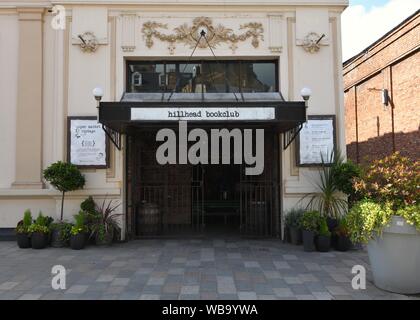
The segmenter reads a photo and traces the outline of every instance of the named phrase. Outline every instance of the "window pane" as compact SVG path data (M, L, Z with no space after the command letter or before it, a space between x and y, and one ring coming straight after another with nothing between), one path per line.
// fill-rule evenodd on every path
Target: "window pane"
M241 83L243 92L272 92L276 91L275 64L273 63L265 63L243 62L241 65Z
M185 64L181 63L179 66L179 81L178 92L191 93L200 92L202 82L201 67L201 63L193 63Z
M166 90L167 92L171 92L175 90L176 86L177 76L176 64L166 64L165 75L166 73Z
M136 64L130 65L128 78L129 82L129 87L130 92L163 92L165 89L165 83L164 64L146 64Z
M202 67L202 71L206 92L221 93L226 93L226 88L225 63L221 62L203 62Z
M237 93L240 92L239 83L240 85L240 66L238 62L228 62L226 67L227 91L228 92L233 92Z

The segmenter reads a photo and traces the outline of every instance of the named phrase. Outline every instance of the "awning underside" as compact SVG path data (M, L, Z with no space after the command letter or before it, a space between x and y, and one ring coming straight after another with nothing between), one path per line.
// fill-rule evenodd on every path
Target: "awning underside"
M184 118L155 118L146 116L138 118L135 114L147 115L152 114L163 114L174 111L185 110L200 110L204 113L218 111L240 110L248 116L243 118L221 118L205 119L201 118L187 119L189 127L216 128L227 127L250 128L257 127L271 129L285 134L284 146L289 146L306 120L306 108L304 102L286 102L280 93L172 93L125 93L120 102L101 102L99 108L99 119L108 135L115 144L114 140L120 140L119 134L133 134L141 130L153 130L178 126L178 122ZM258 116L254 119L251 115L261 113L262 109L271 111L271 115L266 118Z

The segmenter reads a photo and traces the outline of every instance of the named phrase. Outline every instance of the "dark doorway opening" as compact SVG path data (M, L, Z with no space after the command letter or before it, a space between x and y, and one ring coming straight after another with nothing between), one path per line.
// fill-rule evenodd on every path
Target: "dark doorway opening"
M240 174L241 166L232 164L228 165L207 165L203 166L204 173L204 186L205 190L204 205L204 210L205 232L211 234L236 234L240 232Z
M204 165L176 164L159 165L156 160L156 151L161 142L156 142L156 129L133 131L127 138L127 223L128 239L143 237L177 237L214 235L223 236L241 235L254 237L268 237L279 236L280 227L279 166L279 135L276 131L264 130L264 172L257 176L245 175L246 164L233 164L233 151L231 164L208 164Z

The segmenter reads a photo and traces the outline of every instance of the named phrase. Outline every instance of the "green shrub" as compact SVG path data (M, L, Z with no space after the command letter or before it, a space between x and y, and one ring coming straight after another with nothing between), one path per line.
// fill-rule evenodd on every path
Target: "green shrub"
M380 203L384 203L389 202L392 206L393 210L395 211L408 205L414 205L420 203L420 194L419 190L420 182L420 161L413 161L406 157L401 156L398 152L381 160L374 161L373 164L366 168L360 178L356 178L354 185L356 191L364 198L368 198Z
M350 232L347 219L347 216L345 216L338 220L338 225L334 231L335 234L339 236L349 237L350 236Z
M361 168L356 164L355 164L349 160L346 162L339 162L332 166L331 171L332 169L332 175L338 190L348 195L349 197L354 198L356 195L356 191L354 187L354 180L360 177L362 172Z
M60 237L59 235L60 241L65 242L69 240L70 236L71 229L73 225L71 223L63 222L60 222L56 223L52 223L50 226L50 230L58 230L60 235Z
M290 228L301 228L301 219L304 212L304 210L302 209L298 209L294 208L287 212L286 215L285 221L287 226Z
M322 236L327 236L327 237L331 236L331 232L329 231L327 221L325 217L320 217L318 224L319 224L318 230L318 234Z
M307 211L302 215L301 222L302 229L308 231L318 231L318 225L320 218L320 213L317 211Z
M49 229L48 227L43 225L39 225L35 223L31 225L30 225L28 229L28 232L31 233L42 233L47 234L49 233Z
M80 210L78 214L74 215L74 218L75 222L70 231L72 235L76 235L80 233L84 233L88 231L88 228L86 224L86 214L84 211Z
M397 210L396 215L399 216L403 217L409 224L415 226L417 230L419 230L420 232L420 204L415 204L413 205L409 205L404 207Z
M45 217L41 211L40 211L37 218L36 219L34 223L41 226L49 227L53 220L53 218L46 216Z
M81 210L82 210L87 213L95 213L96 204L95 203L92 197L93 196L90 196L82 202L80 206Z
M61 220L63 220L63 213L64 197L66 192L71 191L77 190L83 188L85 183L85 179L78 167L72 164L59 161L52 164L44 170L43 174L45 179L54 187L62 193L61 210Z
M28 229L31 224L33 223L32 214L29 208L28 210L25 210L23 218L18 224L16 228L16 233L28 233Z
M376 236L381 235L383 229L389 222L393 212L390 204L388 203L382 205L368 199L365 199L355 204L348 213L346 218L351 240L355 243L367 243L368 241Z

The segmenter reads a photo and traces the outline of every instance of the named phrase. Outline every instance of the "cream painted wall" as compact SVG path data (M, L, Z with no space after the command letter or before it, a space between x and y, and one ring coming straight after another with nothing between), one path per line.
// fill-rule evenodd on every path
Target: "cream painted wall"
M68 22L66 31L52 30L50 26L51 15L46 14L44 25L43 132L43 168L54 161L65 159L66 140L65 121L67 116L77 116L96 115L96 104L91 93L94 87L100 85L105 89L104 101L119 100L125 88L125 59L176 59L188 57L192 51L189 46L177 44L173 55L168 51L167 44L155 39L153 48L147 48L141 32L142 23L151 20L168 24L167 32L184 23L190 24L194 18L205 15L213 19L215 25L219 23L238 33L240 24L253 21L262 23L265 31L263 40L258 48L253 47L250 40L240 43L235 55L225 43L217 47L214 53L221 58L261 58L268 57L279 60L281 92L290 100L301 100L300 89L304 86L310 86L314 92L309 105L309 114L337 114L339 146L344 150L344 133L342 123L343 102L341 95L341 47L340 28L340 13L347 1L339 0L311 1L312 6L296 7L308 1L266 1L253 10L252 6L240 7L248 1L232 1L233 6L213 7L171 6L162 14L162 8L150 5L144 7L129 5L101 6L67 5ZM10 190L10 184L13 180L15 126L14 110L16 105L16 83L18 26L15 15L2 15L0 5L0 40L7 43L7 50L0 49L0 66L9 73L7 77L0 76L0 90L2 111L6 101L8 116L0 118L0 127L9 129L0 138L0 147L11 151L4 157L0 157L0 167L9 169L0 172L0 227L13 227L20 218L24 209L29 206L35 210L42 209L46 214L57 215L59 211L60 198L58 193L50 188L34 192ZM106 170L84 170L88 183L83 191L70 194L66 203L66 216L69 220L77 212L79 204L87 195L92 194L98 199L107 194L122 201L124 193L124 159L123 152L116 151L114 173L107 175ZM293 207L304 193L314 191L310 180L317 170L296 168L293 162L293 146L282 153L282 195L284 212ZM305 52L299 44L301 37L310 32L327 33L321 49L316 55ZM101 45L95 53L83 53L78 46L77 34L92 30L99 38ZM213 57L208 49L197 49L194 57ZM275 31L269 17L273 14L281 16L276 18ZM123 50L122 46L132 43L133 51ZM133 16L133 25L124 18L128 14ZM276 32L274 37L268 34L270 29ZM276 50L272 50L270 42L275 42ZM113 19L115 19L115 38L113 34ZM287 4L287 6L274 6L277 4ZM317 3L326 6L315 7Z
M0 150L2 150L0 157L0 188L9 188L14 181L15 177L15 151L16 131L15 127L16 119L17 91L18 58L19 36L17 14L0 14L0 41L1 45L0 54L0 124L1 131L0 140ZM0 208L0 215L2 210Z

